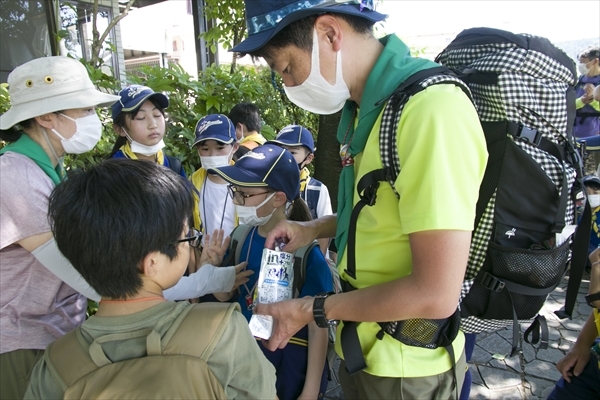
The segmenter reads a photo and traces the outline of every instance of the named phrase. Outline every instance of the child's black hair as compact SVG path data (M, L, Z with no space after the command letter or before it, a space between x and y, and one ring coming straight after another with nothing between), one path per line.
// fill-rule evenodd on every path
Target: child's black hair
M135 295L142 285L139 267L145 256L154 251L162 252L172 261L178 254L178 246L176 242L181 237L185 224L192 212L192 198L189 187L184 179L170 170L151 162L125 159L111 159L92 167L87 171L78 171L54 190L50 197L49 208L49 217L53 233L59 249L89 284L103 297L122 299Z
M228 117L233 123L235 127L239 123L244 124L248 129L250 131L260 132L262 126L262 122L260 116L258 107L252 103L239 103L231 109Z

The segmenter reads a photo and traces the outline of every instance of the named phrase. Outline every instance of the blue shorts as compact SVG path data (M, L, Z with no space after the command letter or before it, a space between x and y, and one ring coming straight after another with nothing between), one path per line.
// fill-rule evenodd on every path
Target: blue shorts
M547 400L570 400L574 399L581 400L596 400L600 398L600 370L598 366L598 359L592 354L589 361L580 375L571 377L571 383L567 382L561 377L556 384L554 389L549 396Z
M306 377L308 347L306 346L290 343L283 349L278 349L273 352L263 347L262 343L258 342L259 346L267 358L275 367L277 379L276 384L277 395L280 400L294 400L298 398L302 392ZM328 383L327 376L328 367L326 362L322 373L320 390L318 395L318 399L322 399L326 392Z

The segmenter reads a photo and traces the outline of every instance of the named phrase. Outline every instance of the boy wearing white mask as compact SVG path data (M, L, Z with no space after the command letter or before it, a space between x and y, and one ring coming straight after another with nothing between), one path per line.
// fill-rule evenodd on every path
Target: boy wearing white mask
M215 173L230 183L229 189L240 223L253 226L241 247L240 258L237 262L248 261L247 269L255 272L249 278L248 282L229 293L222 293L214 296L223 301L237 300L245 317L250 320L252 313L247 300L252 299L257 286L263 250L268 233L278 222L286 220L299 221L306 221L311 219L307 204L299 197L300 175L296 161L290 152L274 144L267 144L258 147L247 153L237 161L235 165L209 169L209 173ZM300 329L290 340L286 348L269 351L258 342L265 355L275 367L277 376L276 388L278 398L282 400L295 399L322 399L328 386L325 364L328 336L328 331L319 327L312 321ZM315 246L306 256L306 271L304 283L300 289L299 297L312 296L324 291L328 292L332 290L332 277L328 266L320 250Z
M125 158L151 161L171 169L185 178L185 173L181 163L177 158L168 155L162 150L165 146L164 139L166 128L164 109L168 108L169 102L167 96L159 92L154 92L151 88L140 85L132 85L118 92L120 99L112 107L113 130L119 135L108 158Z
M208 169L231 165L233 155L238 148L236 137L235 127L229 118L220 114L212 114L204 117L198 121L195 130L195 139L192 147L198 151L201 163L201 167L190 177L195 189L194 196L194 227L201 232L212 232L216 229L223 229L226 235L230 234L236 225L234 205L228 195L226 181L216 174L208 173Z
M589 202L592 212L592 228L590 234L590 238L588 252L589 255L600 246L600 228L598 225L598 217L600 217L600 178L595 175L587 175L583 180L587 195L587 201Z

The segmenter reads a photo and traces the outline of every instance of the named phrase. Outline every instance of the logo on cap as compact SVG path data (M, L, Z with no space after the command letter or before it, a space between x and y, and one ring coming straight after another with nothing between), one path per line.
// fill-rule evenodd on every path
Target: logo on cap
M222 120L215 120L213 121L204 121L198 126L197 131L197 135L200 135L210 127L214 125L224 124Z
M244 158L248 158L247 157L259 160L261 160L265 159L265 155L262 153L257 153L250 151L249 151L238 160L238 161Z
M141 93L145 90L151 90L150 88L143 86L133 86L135 87L130 87L128 90L127 96L131 98L135 98L137 95Z
M279 139L281 135L285 133L292 132L294 131L294 126L287 126L284 128L277 134L276 139Z

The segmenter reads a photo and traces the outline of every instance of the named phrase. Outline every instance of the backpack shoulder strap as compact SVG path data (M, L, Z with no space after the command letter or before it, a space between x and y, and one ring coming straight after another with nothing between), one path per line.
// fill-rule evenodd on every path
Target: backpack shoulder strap
M469 99L473 102L470 90L466 84L458 77L456 73L447 67L436 67L420 71L412 75L399 86L392 94L383 112L379 134L380 155L384 169L390 169L385 175L391 179L389 182L398 198L399 196L394 187L394 182L400 171L400 161L398 157L396 139L396 133L402 110L411 97L430 86L438 84L446 84L450 83L455 85L462 89Z
M227 253L228 254L221 264L221 266L229 266L238 264L241 256L241 251L244 243L248 235L253 227L249 225L242 224L237 226L233 231L230 236L231 236L230 242Z
M182 173L181 172L182 165L181 161L177 158L173 156L165 154L165 156L168 160L169 164L169 168L178 174Z
M314 248L319 246L316 240L308 245L300 248L294 252L294 262L293 267L294 271L293 294L294 298L299 297L300 293L305 281L308 255L312 250Z
M211 302L190 305L185 311L185 315L178 317L170 329L165 335L162 340L165 344L162 350L162 354L186 354L207 361L227 326L233 312L241 310L238 303L221 303Z
M44 354L44 360L52 376L64 391L82 377L98 368L98 367L90 357L88 349L84 344L85 342L79 338L81 328L77 328L49 344Z

